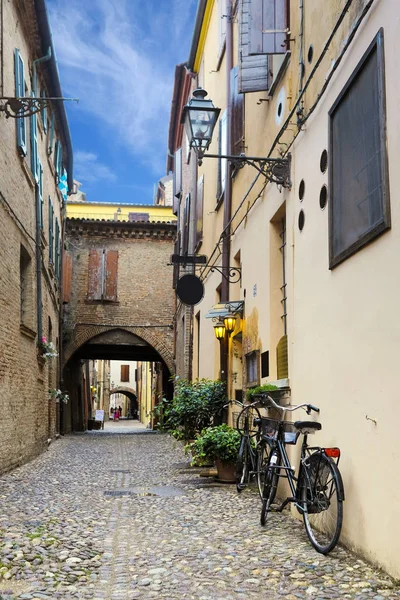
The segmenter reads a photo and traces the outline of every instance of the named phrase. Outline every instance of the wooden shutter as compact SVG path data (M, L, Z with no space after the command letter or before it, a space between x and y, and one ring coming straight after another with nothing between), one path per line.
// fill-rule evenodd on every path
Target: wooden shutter
M121 365L121 382L129 382L129 366L131 365Z
M103 276L103 250L93 249L89 251L89 260L88 283L88 288L87 299L91 301L98 300L102 300Z
M197 183L196 211L196 238L195 242L196 246L202 241L203 235L203 208L204 186L204 174L199 179Z
M59 278L60 256L60 229L58 220L56 217L55 222L55 274L57 279Z
M174 263L173 268L173 286L172 284L173 289L175 289L179 278L179 263ZM174 245L174 254L179 254L180 252L180 245L181 233L179 230Z
M243 93L268 90L270 84L269 61L267 54L257 55L252 56L249 52L249 38L250 0L241 0L239 15L239 72L238 91Z
M62 299L63 303L69 303L71 298L72 278L72 257L71 252L65 251L62 258L63 262L62 283L63 298Z
M239 70L237 65L231 71L231 79L230 83L231 99L232 130L231 134L233 155L238 155L244 151L244 94L238 92L239 87L238 84L238 76Z
M118 264L118 251L114 250L106 250L105 253L105 258L104 263L105 267L104 274L104 300L109 301L117 301L117 286Z
M277 365L277 379L283 379L288 378L288 340L286 335L283 335L278 344L276 349Z
M18 49L15 49L14 54L15 85L15 91L16 97L25 97L25 92L24 65L22 58ZM24 118L16 118L17 136L17 145L19 152L22 156L26 156L27 152L26 143L26 124Z
M174 214L177 214L177 203L175 199L179 199L182 191L182 149L180 148L175 152L174 159L173 187L173 193L174 199L173 210Z
M251 0L250 5L249 38L249 54L285 54L288 49L288 4L287 0Z

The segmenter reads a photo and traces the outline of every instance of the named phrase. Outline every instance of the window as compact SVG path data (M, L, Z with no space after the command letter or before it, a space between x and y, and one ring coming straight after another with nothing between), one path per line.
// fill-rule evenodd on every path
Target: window
M14 54L14 63L15 85L15 91L16 97L24 97L25 95L24 63L18 49L15 49ZM17 144L18 150L21 156L26 156L27 152L26 143L26 124L24 118L16 118L17 136Z
M204 189L204 174L198 180L197 184L196 207L196 241L195 239L196 248L198 248L203 238L203 211Z
M239 14L239 60L238 83L238 90L243 93L247 92L262 91L268 90L270 81L269 64L269 58L267 54L255 55L251 55L249 51L249 35L250 9L252 2L242 2Z
M250 353L245 356L246 364L246 371L247 387L251 387L259 384L260 380L259 373L259 351L257 350Z
M240 93L239 94L238 79L239 70L237 65L230 71L231 79L230 83L231 97L232 125L232 146L234 155L238 155L244 151L244 119L245 115L244 108L244 94Z
M59 140L57 140L55 146L54 164L56 173L57 174L57 178L58 182L61 179L63 166L63 161L62 148L61 144Z
M269 351L266 351L261 354L261 377L264 378L269 376Z
M149 222L149 213L140 213L130 212L128 216L129 221L134 222Z
M121 365L121 382L129 382L130 378L129 377L129 370L130 366L128 365Z
M383 31L381 30L367 51L336 101L329 113L330 123L330 160L329 171L330 197L329 208L330 268L332 268L360 249L390 227L390 214L386 143Z
M32 315L32 269L31 258L27 250L21 244L20 249L20 323L28 327L32 325L31 321Z
M114 250L102 250L92 249L89 253L88 291L87 296L87 301L100 301L117 302L117 284L118 262L118 251Z

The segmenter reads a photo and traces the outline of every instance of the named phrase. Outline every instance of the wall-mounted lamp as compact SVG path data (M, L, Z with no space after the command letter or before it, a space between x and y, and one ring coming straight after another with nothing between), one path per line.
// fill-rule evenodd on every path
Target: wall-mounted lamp
M214 326L214 330L216 338L220 341L224 339L225 335L225 325L221 322L220 322L215 325Z
M229 314L224 317L224 322L225 330L226 330L228 334L230 334L235 330L236 324L236 316L231 314Z
M210 145L213 133L221 109L214 107L212 100L206 100L207 93L203 88L199 88L193 91L193 96L184 107L182 112L181 123L184 124L190 147L194 149L198 159L198 164L201 165L203 158L219 158L228 160L236 169L241 168L246 164L250 164L269 181L287 188L291 188L290 173L290 155L283 158L274 158L246 157L243 153L237 156L227 155L204 154Z

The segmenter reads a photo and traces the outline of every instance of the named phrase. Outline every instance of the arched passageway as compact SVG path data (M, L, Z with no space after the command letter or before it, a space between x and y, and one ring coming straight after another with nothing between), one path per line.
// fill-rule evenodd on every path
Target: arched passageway
M68 392L70 399L68 404L62 406L61 424L62 432L83 431L87 429L89 420L93 418L95 411L99 407L104 410L105 421L110 417L110 397L112 393L122 393L129 399L128 406L124 416L136 416L144 424L151 427L152 423L151 411L161 396L172 397L172 386L170 380L172 373L170 367L172 359L165 347L161 344L158 334L144 331L145 339L130 330L119 327L111 328L99 332L99 327L91 328L87 327L85 333L81 332L69 345L69 351L65 353L67 358L63 372L63 386ZM119 385L117 390L111 384L111 376L106 364L115 361L132 364L133 360L137 366L134 372L130 374L131 382L126 385ZM93 371L100 362L104 365L96 374L97 380L93 376ZM149 344L149 339L154 342L155 346ZM77 340L82 341L81 345L77 345ZM102 398L102 403L98 401Z

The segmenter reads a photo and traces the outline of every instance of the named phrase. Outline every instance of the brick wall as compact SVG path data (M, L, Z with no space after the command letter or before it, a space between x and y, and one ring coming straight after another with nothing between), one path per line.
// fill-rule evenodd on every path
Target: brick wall
M47 439L54 437L56 430L56 402L48 398L48 387L57 387L58 375L57 358L48 364L38 358L37 349L38 320L37 315L36 218L35 182L31 172L30 156L22 158L17 151L16 121L12 118L6 119L4 113L0 113L0 416L0 473L7 471L37 455L47 446ZM17 12L14 1L5 3L2 35L4 51L4 83L3 96L15 96L14 59L14 49L18 48L24 61L25 69L25 82L29 96L31 89L30 74L32 70L32 61L40 55L41 49L37 47L36 23L26 21L34 16L34 3L29 0L24 3L25 19ZM43 267L41 271L43 334L49 336L49 318L52 325L53 343L59 338L59 286L48 263L48 219L47 206L45 201L44 222L41 250L43 254ZM50 194L53 199L55 214L60 222L60 199L56 185L52 160L47 154L48 140L38 117L38 151L43 167L43 196L46 200ZM28 265L25 275L24 315L21 319L21 301L20 265L21 245ZM40 84L46 85L42 71L38 71ZM31 143L27 127L27 147Z
M132 333L155 349L164 361L172 375L175 371L173 352L173 331L171 327L175 310L175 298L172 286L172 267L168 265L172 253L176 227L170 223L117 223L67 219L66 241L72 265L70 300L64 304L63 330L65 334L64 357L66 383L68 378L67 372L76 352L85 344L95 337L119 329ZM89 252L96 249L118 252L117 283L117 302L88 301L87 297L89 281ZM114 336L113 343L118 345L118 338Z

